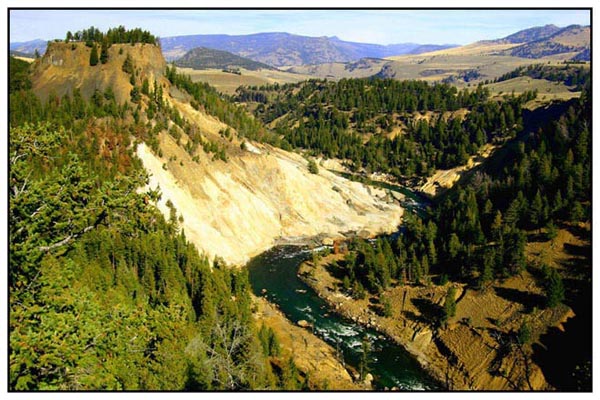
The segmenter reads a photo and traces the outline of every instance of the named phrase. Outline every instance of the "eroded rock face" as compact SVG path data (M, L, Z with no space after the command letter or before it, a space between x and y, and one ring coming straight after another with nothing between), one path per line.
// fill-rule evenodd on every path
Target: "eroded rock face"
M190 126L199 132L203 141L217 144L226 153L228 162L213 159L212 155L200 149L190 156L183 148L190 139L183 128L179 144L163 130L159 136L161 158L151 152L145 144L139 144L136 150L150 176L149 187L160 187L163 195L158 205L168 219L171 211L165 204L169 199L183 220L181 225L188 239L212 257L219 256L231 264L244 264L251 257L288 238L302 238L320 235L334 239L347 232L367 236L396 230L403 211L397 204L386 204L384 190L370 189L359 183L349 181L321 168L318 174L309 174L306 160L300 155L248 141L234 133L228 141L220 133L229 128L216 118L192 107L188 95L170 85L164 74L166 64L159 47L147 44L114 44L108 50L108 63L89 66L90 48L81 43L50 43L45 55L33 65L32 80L35 92L44 101L51 94L61 96L79 91L84 98L90 98L96 90L103 92L110 88L118 104L129 102L131 89L130 75L121 68L129 55L136 70L136 86L147 80L152 91L155 84L164 87L164 102L177 110ZM157 122L145 115L144 98L139 104L147 130ZM167 121L168 128L173 127L173 121Z
M153 188L159 187L163 195L158 207L168 216L169 211L165 204L169 199L183 218L182 226L188 239L211 256L219 256L229 263L240 265L286 238L310 237L321 234L334 238L349 232L364 235L395 231L400 221L403 210L399 205L385 203L385 191L366 187L362 184L344 179L321 168L319 174L309 174L306 160L297 154L254 143L259 152L247 152L230 158L228 162L203 160L196 162L167 135L161 135L161 145L164 155L162 159L153 154L144 144L138 145L137 152L147 170L151 174L149 186ZM175 156L177 162L167 162Z
M118 104L129 101L132 86L129 80L129 75L122 70L123 63L129 54L139 75L139 80L147 79L151 86L156 79L162 86L168 84L164 75L166 63L158 46L139 43L134 45L126 44L113 44L108 50L108 60L106 64L99 63L93 67L89 64L91 48L82 43L72 43L54 42L50 43L44 56L33 64L32 82L35 93L44 101L52 94L61 97L66 94L72 95L74 90L78 89L84 98L89 99L97 89L103 92L109 87L113 92Z

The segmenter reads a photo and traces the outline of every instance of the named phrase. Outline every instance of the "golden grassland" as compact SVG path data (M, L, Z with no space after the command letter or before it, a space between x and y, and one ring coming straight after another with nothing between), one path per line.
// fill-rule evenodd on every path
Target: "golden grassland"
M241 75L230 73L217 69L197 70L190 68L178 68L178 72L188 74L194 82L204 82L209 84L221 92L229 95L234 94L236 89L240 86L257 86L278 83L282 84L287 83L294 83L312 78L310 76L274 70L261 70L253 71L240 68Z

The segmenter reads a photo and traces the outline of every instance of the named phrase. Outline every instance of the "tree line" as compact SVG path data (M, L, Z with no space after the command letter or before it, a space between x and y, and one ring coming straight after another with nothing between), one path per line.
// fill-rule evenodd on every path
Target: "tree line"
M554 82L561 82L568 86L574 86L576 91L580 91L584 87L590 83L591 76L589 67L582 65L568 63L562 66L539 64L535 64L526 66L522 66L495 79L493 82L500 82L522 76L527 76L536 79L545 79Z
M85 42L88 47L91 47L93 43L106 43L108 47L113 44L117 44L128 43L132 44L139 43L143 43L155 45L161 45L158 37L153 35L148 31L139 28L127 29L123 26L110 29L105 33L92 25L90 28L74 32L68 31L64 41L67 43L75 41L78 42Z
M306 149L316 154L350 160L352 169L388 173L399 179L410 177L431 175L437 168L446 169L462 165L486 143L501 142L514 136L522 127L521 107L536 96L534 92L527 92L519 96L507 96L500 101L488 101L488 91L480 84L473 90L459 90L447 84L432 85L417 81L398 81L386 79L345 79L338 82L312 81L297 84L271 85L238 89L235 101L257 103L255 115L267 124L277 119L275 132L296 148ZM467 112L464 117L450 112L465 108ZM429 117L416 118L414 112L431 113ZM395 130L405 130L391 138L390 134Z

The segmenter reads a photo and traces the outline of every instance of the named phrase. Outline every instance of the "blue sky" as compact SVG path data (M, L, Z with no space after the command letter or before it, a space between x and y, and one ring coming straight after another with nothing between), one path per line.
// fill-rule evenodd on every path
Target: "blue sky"
M10 10L10 41L15 42L42 39L64 38L66 31L77 31L93 25L103 30L120 25L128 27L142 27L161 37L197 34L246 34L264 32L286 32L310 36L338 36L341 40L385 44L411 42L441 44L447 43L466 44L479 40L500 38L526 28L548 24L563 26L573 24L590 25L590 13L586 10L369 10L276 10L272 11L252 10Z

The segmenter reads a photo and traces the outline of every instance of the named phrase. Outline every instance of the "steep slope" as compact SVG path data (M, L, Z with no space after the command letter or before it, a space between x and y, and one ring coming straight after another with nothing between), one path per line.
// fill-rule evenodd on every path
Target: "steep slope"
M318 174L310 174L303 156L243 139L230 127L206 112L207 105L193 105L188 94L172 86L164 74L166 64L158 47L153 45L112 45L108 51L108 63L89 66L90 49L83 44L52 43L44 57L34 66L33 81L34 89L43 99L51 93L61 95L79 89L84 97L92 96L96 90L112 89L118 102L130 102L132 87L129 74L123 71L122 65L129 53L136 72L136 86L143 79L150 81L150 94L141 97L137 104L147 132L141 136L148 142L138 144L137 152L150 176L149 186L154 189L158 186L163 194L158 206L168 218L172 210L166 205L169 200L183 219L182 226L189 240L212 256L220 256L230 263L241 264L281 240L303 238L317 235L338 236L345 233L368 235L396 230L403 212L398 204L389 204L385 191L372 189L358 183L349 181L323 170ZM162 99L158 100L154 80L161 86ZM156 108L171 111L156 118ZM176 140L173 135L174 130L180 133ZM224 131L232 131L231 135L224 136ZM172 118L176 111L181 118ZM157 104L153 111L149 110L152 104Z
M178 67L187 67L195 69L209 69L213 68L218 69L244 68L251 71L262 69L273 70L274 68L268 65L235 55L229 52L201 47L189 51L181 57L174 61Z
M399 224L402 210L397 204L387 204L385 191L372 189L358 183L349 181L323 170L317 175L310 174L303 157L270 146L246 144L249 150L225 163L201 157L201 164L194 163L189 155L168 135L161 135L162 158L155 155L143 144L139 145L137 153L150 173L149 188L159 187L163 195L158 207L166 214L170 213L166 201L171 201L183 219L183 227L189 240L213 256L222 256L228 263L243 264L251 257L280 242L294 241L317 235L338 236L347 233L370 235L380 232L392 232ZM223 126L209 117L205 127L212 122L214 129ZM207 116L195 115L198 122Z

